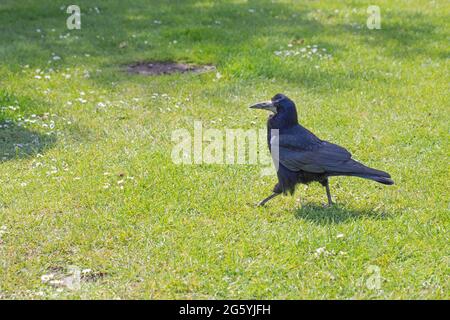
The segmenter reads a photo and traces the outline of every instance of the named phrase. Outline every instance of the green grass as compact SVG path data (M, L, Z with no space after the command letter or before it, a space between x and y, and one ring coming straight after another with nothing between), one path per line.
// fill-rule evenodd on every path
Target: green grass
M368 1L234 1L217 3L205 1L108 1L77 0L82 12L82 30L66 30L64 2L52 1L3 0L0 9L0 229L0 298L123 298L171 298L206 299L240 298L449 299L449 116L449 31L450 7L447 1L376 1L381 9L381 30L369 30L366 25ZM336 178L331 180L332 193L338 204L330 209L321 207L327 198L321 185L299 186L295 197L278 197L262 209L253 205L269 194L276 181L274 176L261 177L259 165L175 165L171 159L171 131L181 128L192 130L194 121L202 121L205 128L264 128L267 114L247 109L250 103L266 99L281 91L296 101L300 122L322 138L344 145L363 163L390 172L396 183L392 188L356 178ZM154 78L123 73L123 65L141 60L168 60L215 64L222 77L218 79L215 73L170 75ZM63 274L72 265L91 270L78 291L55 287L41 281L42 274ZM326 49L333 59L276 56L275 52L309 45ZM371 266L380 267L381 289L367 287Z

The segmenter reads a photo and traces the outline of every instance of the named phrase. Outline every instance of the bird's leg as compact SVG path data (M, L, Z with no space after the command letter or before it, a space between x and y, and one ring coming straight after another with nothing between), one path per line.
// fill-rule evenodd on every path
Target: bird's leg
M331 196L330 188L329 187L329 182L327 178L325 181L325 185L328 201L328 206L332 206L333 202Z
M264 206L264 204L273 198L279 195L279 193L273 193L273 194L263 200L259 202L257 206Z

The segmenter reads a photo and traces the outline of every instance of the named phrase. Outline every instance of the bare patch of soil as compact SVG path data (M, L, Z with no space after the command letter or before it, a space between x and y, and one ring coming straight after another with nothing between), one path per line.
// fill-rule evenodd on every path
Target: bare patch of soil
M132 74L153 75L160 75L178 73L185 73L189 72L194 73L202 73L210 71L215 70L215 67L211 65L198 65L181 63L173 62L168 62L153 61L149 62L138 62L127 66L127 72Z

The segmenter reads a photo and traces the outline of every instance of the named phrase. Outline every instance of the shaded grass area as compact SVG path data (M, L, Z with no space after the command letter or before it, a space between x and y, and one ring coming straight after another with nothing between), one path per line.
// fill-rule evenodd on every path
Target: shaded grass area
M368 30L365 26L369 2L267 1L134 1L131 5L120 1L78 1L82 11L82 30L66 30L64 3L7 0L0 3L0 88L0 186L0 298L289 298L362 298L367 299L448 298L448 226L448 70L449 5L443 1L380 1L382 30ZM261 177L258 165L176 165L171 161L172 131L184 127L193 132L193 121L201 121L206 128L265 128L265 116L248 111L248 104L268 98L280 91L296 100L300 122L323 138L346 146L361 162L390 172L397 184L388 188L362 179L336 178L330 182L337 206L324 209L325 192L320 185L300 186L295 197L278 197L265 208L255 208L256 203L271 192L276 176ZM123 73L122 65L152 60L216 65L219 72L148 77ZM71 265L86 271L79 291L41 281L42 275L64 276ZM276 56L275 51L300 50L308 45L327 50L332 59ZM380 269L381 287L377 289L367 287L373 265Z
M0 161L7 161L13 159L17 159L34 155L42 152L53 145L56 139L54 135L50 134L42 134L41 132L27 128L27 126L23 120L30 116L31 122L35 122L40 118L48 116L43 113L35 114L46 109L42 105L31 98L26 96L17 96L4 90L0 92L0 104L1 108L0 115L0 148Z

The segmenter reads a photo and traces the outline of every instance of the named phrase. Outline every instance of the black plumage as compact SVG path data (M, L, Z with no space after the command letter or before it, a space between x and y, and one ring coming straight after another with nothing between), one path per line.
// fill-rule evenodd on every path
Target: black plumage
M298 123L296 107L293 101L282 94L277 94L269 101L256 104L250 108L270 110L274 113L269 117L267 124L268 134L267 133L268 146L277 170L278 182L274 188L272 195L260 202L263 206L267 201L280 194L292 194L295 190L295 186L299 183L305 184L316 181L326 187L328 203L332 204L328 178L334 176L353 176L373 180L383 184L390 185L394 183L389 174L376 169L370 168L351 158L351 154L344 148L335 144L320 139Z

